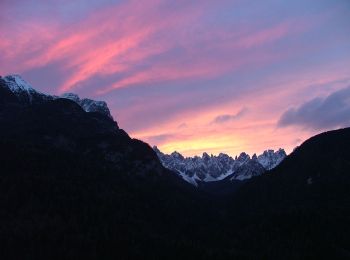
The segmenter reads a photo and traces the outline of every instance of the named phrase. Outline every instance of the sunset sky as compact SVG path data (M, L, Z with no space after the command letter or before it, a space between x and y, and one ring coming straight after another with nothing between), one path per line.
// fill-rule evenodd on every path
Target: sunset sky
M320 132L350 125L350 0L267 0L263 1L227 0L144 0L140 1L128 0L60 0L0 0L0 75L19 74L37 89L45 93L58 94L73 92L85 97L106 101L120 127L124 129L133 137L141 139L167 153L176 150L188 156L206 152L216 154L223 152L234 156L244 151L250 154L259 153L267 149L285 148L288 153L307 138Z

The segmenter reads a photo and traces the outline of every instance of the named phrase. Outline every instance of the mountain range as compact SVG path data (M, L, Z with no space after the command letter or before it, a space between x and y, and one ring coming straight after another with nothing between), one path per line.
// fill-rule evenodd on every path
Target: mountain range
M241 181L224 179L210 182L196 182L199 187L211 185L210 189L199 189L188 183L179 174L164 167L155 152L148 144L130 137L111 116L105 103L82 99L70 94L61 97L43 94L35 90L19 76L0 77L0 245L1 259L219 259L348 259L350 255L349 237L350 229L350 128L340 129L319 134L307 140L274 167L275 159L264 165L257 155L248 162L256 163L265 170L269 168L268 174L263 174ZM215 157L204 154L198 161L210 161L216 168ZM204 176L222 176L206 170L202 170ZM234 163L249 156L244 156L232 159ZM232 160L221 154L220 160ZM195 176L203 176L196 170Z
M185 157L178 152L174 152L169 155L162 153L156 146L152 148L157 154L164 167L176 172L186 181L196 186L201 182L208 182L219 181L224 179L233 180L246 180L256 176L258 176L274 168L283 161L286 156L285 150L281 149L275 152L274 150L267 150L258 156L255 154L251 157L247 154L243 152L237 157L233 158L226 154L221 153L217 156L209 155L207 153L203 153L202 157L197 156L191 157Z
M156 153L164 167L169 169L174 172L178 173L184 180L196 186L201 182L205 182L218 181L227 178L231 180L245 180L262 174L268 170L270 170L277 166L286 156L285 150L281 149L275 152L271 150L264 151L264 153L258 156L254 154L251 159L247 153L242 153L234 159L227 155L222 153L217 156L210 156L204 152L202 157L195 156L195 157L184 158L179 152L174 152L170 155L163 154L157 147L152 147ZM2 78L5 84L8 88L21 102L21 104L32 105L39 104L44 102L62 99L68 99L74 102L78 105L86 112L95 112L106 116L113 120L113 118L105 101L97 101L85 98L81 100L78 95L71 93L65 93L59 96L44 94L36 90L19 75L9 75Z

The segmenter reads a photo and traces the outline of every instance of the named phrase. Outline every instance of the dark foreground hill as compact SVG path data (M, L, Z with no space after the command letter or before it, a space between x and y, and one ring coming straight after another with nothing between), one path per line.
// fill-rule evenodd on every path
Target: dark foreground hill
M96 112L87 112L74 101L60 98L42 99L39 95L33 99L21 99L8 88L5 81L0 81L0 259L239 259L318 259L326 257L336 259L349 257L350 205L350 150L350 129L343 129L322 134L308 140L272 171L262 176L254 178L235 188L235 192L225 192L219 196L214 196L215 187L209 194L188 184L162 167L153 150L145 143L132 139L107 115Z
M240 217L235 220L240 224L239 247L253 252L257 255L267 255L269 259L282 257L293 259L314 259L318 257L323 259L327 257L331 259L350 258L350 149L350 128L327 132L313 137L305 142L290 155L275 169L268 174L253 179L239 189L230 200L230 210L232 215L239 213Z

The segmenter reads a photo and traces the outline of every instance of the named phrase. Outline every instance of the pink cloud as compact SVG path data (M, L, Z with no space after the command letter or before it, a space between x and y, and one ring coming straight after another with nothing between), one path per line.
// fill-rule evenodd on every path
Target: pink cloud
M225 60L220 57L205 57L191 39L191 30L197 31L196 23L202 16L206 7L213 3L209 1L200 6L193 3L189 4L181 3L176 6L176 12L170 9L163 9L163 14L159 15L159 10L164 2L153 0L146 5L142 5L137 1L131 1L97 11L84 20L80 21L69 28L62 28L63 25L32 24L25 30L20 30L14 38L1 43L1 47L9 49L4 57L16 57L23 56L27 57L21 65L23 70L44 66L55 61L64 60L61 70L66 71L67 76L60 88L60 92L69 91L75 88L82 82L96 75L111 75L117 73L131 72L135 66L150 57L161 54L165 51L175 47L173 39L166 36L171 32L175 32L178 38L176 44L185 49L192 58L191 63L182 60L175 56L172 62L166 61L154 64L149 69L132 72L130 76L123 77L112 85L96 92L105 93L114 89L137 84L189 78L211 77L220 75L247 63L247 59L252 63L259 62L259 58L266 54L254 54L256 61L244 53L240 54L241 49L256 46L279 39L287 34L291 24L284 23L268 29L252 32L248 34L241 31L213 31L204 35L212 51L217 51L221 53L231 53L235 59ZM214 38L217 34L223 36L228 40L225 47L222 40ZM19 42L16 48L7 48L15 42ZM246 34L247 35L235 41L235 37Z
M54 17L32 16L26 20L0 18L0 69L1 73L44 71L53 64L62 77L55 92L86 91L88 96L103 95L111 101L111 107L121 100L116 96L130 88L131 97L127 97L127 107L118 106L113 112L120 124L130 126L131 134L146 141L159 140L158 144L166 151L181 149L188 154L195 154L204 150L235 153L245 147L247 152L280 145L290 149L295 144L282 142L289 136L293 140L304 138L311 133L304 133L275 129L276 120L286 106L299 104L304 97L320 93L327 94L327 90L307 84L322 84L345 77L348 71L330 67L330 62L323 67L317 63L317 69L309 68L308 57L314 52L324 54L331 44L326 41L310 44L298 38L335 15L318 14L301 17L282 16L277 19L250 19L241 21L240 13L232 23L226 21L236 14L234 10L226 10L227 5L232 9L232 1L172 1L154 0L146 1L124 1L95 10L71 23L64 23L55 13ZM249 113L241 118L225 123L225 128L210 124L216 117L226 114L234 114L249 103ZM177 85L195 87L177 94L172 88L168 96L163 90ZM332 49L345 41L348 36L344 34L332 41ZM199 89L199 84L209 80L214 84ZM143 86L150 86L153 93L145 98L141 96L149 91ZM101 85L89 85L94 78L101 79ZM201 98L205 101L192 105L193 101ZM292 68L283 71L280 64ZM344 62L343 67L348 68L348 62ZM244 78L243 84L236 78ZM142 125L137 122L142 120L146 121ZM215 96L217 90L223 93ZM186 124L186 128L177 126ZM235 79L227 82L227 78Z
M259 46L265 44L273 42L289 34L292 26L289 22L285 22L280 24L279 24L270 28L264 29L260 31L255 32L242 38L238 40L237 45L237 46L245 48L250 48L255 46Z

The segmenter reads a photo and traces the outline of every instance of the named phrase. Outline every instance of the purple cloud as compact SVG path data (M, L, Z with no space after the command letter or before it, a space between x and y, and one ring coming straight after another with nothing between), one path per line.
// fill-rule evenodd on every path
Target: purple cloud
M220 124L225 123L230 121L234 121L239 119L243 116L248 112L248 109L244 107L245 108L243 108L235 114L226 114L217 116L212 122L213 123Z
M316 98L309 101L296 108L292 108L286 111L281 117L278 122L278 127L284 127L294 125L300 126L308 129L319 130L350 126L350 87L349 87L336 91L324 98Z

